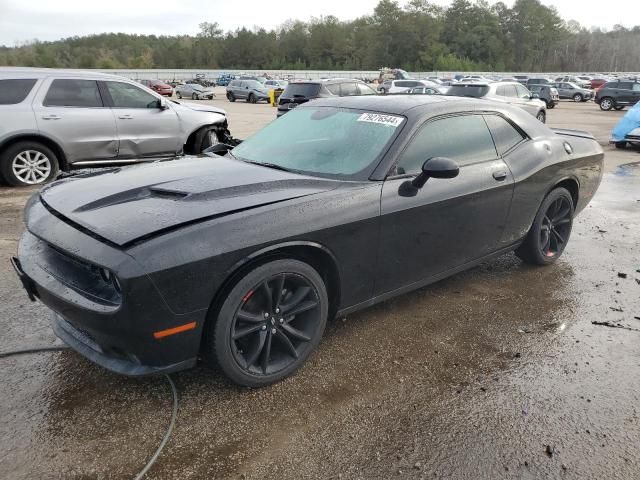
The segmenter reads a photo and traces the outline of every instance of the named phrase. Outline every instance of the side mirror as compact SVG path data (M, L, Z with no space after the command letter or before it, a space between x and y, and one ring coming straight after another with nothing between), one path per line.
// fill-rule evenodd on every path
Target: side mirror
M422 188L429 178L434 178L447 179L456 177L459 173L459 167L457 163L451 159L443 157L433 157L424 162L421 173L412 180L411 184L418 189Z
M537 93L532 93L530 97L531 99L535 99L540 98L540 95Z
M169 107L167 102L165 99L161 99L159 102L159 109L163 110L167 110Z

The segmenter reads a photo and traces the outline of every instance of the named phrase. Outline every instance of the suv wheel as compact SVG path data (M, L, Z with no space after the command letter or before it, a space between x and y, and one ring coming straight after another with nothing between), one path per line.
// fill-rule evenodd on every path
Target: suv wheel
M385 95L387 93L385 88L380 88L380 90L379 90L381 95Z
M7 148L0 156L0 172L5 181L12 186L25 186L42 184L53 179L58 175L59 165L56 155L47 147L41 143L28 141L30 142L19 142Z
M227 99L231 102L235 102L235 97L232 92L227 92L226 95Z
M600 100L600 106L601 110L606 111L608 111L615 107L615 103L612 98L608 97L605 97Z
M540 110L536 116L536 118L542 123L546 123L546 113L544 110Z
M192 96L192 100L197 100L198 98L197 94L195 93L193 93Z
M583 100L583 95L579 93L577 93L572 97L575 103L576 102L582 102Z
M257 100L254 94L252 93L251 92L247 98L247 102L250 103L254 104L258 101Z

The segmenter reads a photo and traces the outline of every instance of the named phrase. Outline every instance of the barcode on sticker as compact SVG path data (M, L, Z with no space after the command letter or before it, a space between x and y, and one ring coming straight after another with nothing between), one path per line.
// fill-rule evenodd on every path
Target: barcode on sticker
M404 118L400 117L391 115L372 113L363 113L358 119L357 121L375 123L387 125L395 127L399 126L402 122Z

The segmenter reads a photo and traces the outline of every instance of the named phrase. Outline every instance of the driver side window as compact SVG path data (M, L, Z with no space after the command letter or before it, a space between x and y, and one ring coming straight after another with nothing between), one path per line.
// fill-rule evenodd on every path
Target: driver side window
M116 108L160 108L160 100L154 96L133 85L122 82L115 82L109 81L105 83L109 93L113 101L113 106Z
M464 115L444 118L429 122L422 126L402 153L394 174L416 174L420 172L424 162L430 158L437 157L445 157L456 161L461 167L472 163L498 158L494 143L486 123L481 115Z

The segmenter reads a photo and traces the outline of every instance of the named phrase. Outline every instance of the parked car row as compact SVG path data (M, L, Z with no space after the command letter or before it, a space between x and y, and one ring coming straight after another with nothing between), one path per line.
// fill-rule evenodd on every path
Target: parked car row
M159 93L128 79L106 74L57 70L4 67L0 69L0 178L10 185L19 186L42 184L56 177L59 171L79 166L127 163L174 156L184 153L199 153L217 142L230 142L225 110L208 105L200 105L167 100Z

